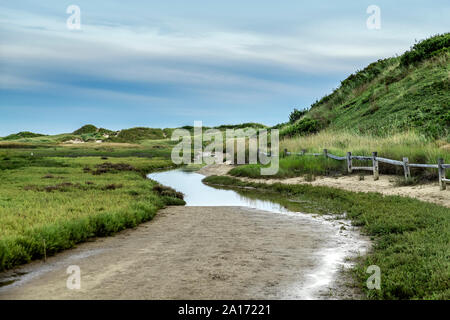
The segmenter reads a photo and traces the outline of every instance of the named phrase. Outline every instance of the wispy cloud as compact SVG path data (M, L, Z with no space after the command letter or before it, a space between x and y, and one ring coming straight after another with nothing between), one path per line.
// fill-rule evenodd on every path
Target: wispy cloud
M162 108L177 119L176 123L192 121L182 109L194 106L198 110L204 110L206 121L223 122L222 118L214 119L210 109L226 107L229 112L239 112L242 117L253 117L255 108L263 109L257 120L269 123L282 121L293 106L307 105L327 92L348 74L374 60L400 53L410 46L414 38L422 38L444 30L448 25L443 24L442 12L449 12L448 6L441 4L440 12L433 16L430 10L414 3L410 4L415 12L429 13L427 28L410 23L407 16L399 19L389 15L391 5L386 2L385 27L376 33L365 28L365 6L329 3L336 11L325 10L323 5L300 5L296 2L278 6L260 1L244 4L213 4L200 1L203 7L196 11L184 2L174 1L172 6L163 6L159 3L129 5L119 1L113 6L105 2L95 3L80 1L82 13L82 31L70 31L65 27L66 9L57 1L44 4L28 2L22 6L12 4L4 5L0 14L0 88L3 98L0 105L29 107L34 93L38 95L34 107L39 108L46 100L48 105L60 104L64 96L71 101L66 108L88 106L101 109L105 106L127 105L124 114L129 123L140 116L129 116L129 110L139 111L145 106L150 109ZM271 108L277 108L279 114L274 120ZM241 121L255 120L246 118Z

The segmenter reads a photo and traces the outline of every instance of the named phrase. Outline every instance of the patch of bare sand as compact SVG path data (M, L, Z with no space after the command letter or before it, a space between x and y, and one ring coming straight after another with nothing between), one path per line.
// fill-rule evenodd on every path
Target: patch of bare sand
M196 172L205 176L218 175L227 175L228 172L234 167L233 165L223 164L213 164L209 165L206 165Z
M299 177L283 179L253 179L242 177L234 177L243 181L273 184L273 183L294 184L307 184L315 186L325 186L337 188L355 192L377 192L386 195L395 195L415 198L420 200L438 204L446 207L450 207L450 190L440 191L438 183L432 183L409 186L396 186L395 182L398 177L391 175L380 175L379 181L374 181L372 176L365 176L365 180L359 180L359 176L355 175L331 177L316 177L316 180L311 182L305 180L304 177ZM206 176L215 175L226 175L234 166L218 164L204 167L199 173Z

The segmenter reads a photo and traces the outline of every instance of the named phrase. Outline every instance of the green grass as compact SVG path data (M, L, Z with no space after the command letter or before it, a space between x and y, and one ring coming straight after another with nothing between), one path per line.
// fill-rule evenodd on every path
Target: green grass
M161 129L150 128L140 127L125 129L120 131L117 135L109 138L108 141L119 142L132 142L134 143L142 140L149 139L153 140L156 139L161 139L165 138L165 132Z
M353 225L362 227L363 232L371 236L374 241L373 250L366 256L361 258L353 272L358 281L361 289L365 291L369 299L450 299L450 253L448 243L450 236L450 209L437 205L399 196L386 196L376 193L357 193L326 187L315 187L307 185L298 185L246 183L232 177L220 176L213 176L204 179L205 184L232 187L253 187L257 190L276 195L279 203L288 207L293 206L298 210L311 213L338 214L346 213L347 217L352 220ZM365 284L369 275L364 272L371 265L378 265L381 270L381 290L368 290ZM244 193L248 191L238 191Z
M171 152L171 148L177 143L166 139L161 140L142 140L140 144L118 143L88 143L68 145L52 144L45 144L33 142L24 143L18 142L10 142L0 143L0 161L5 158L22 157L27 159L45 157L84 157L89 156L122 157L147 157L145 158L159 157L170 158Z
M174 166L170 160L159 158L114 157L106 160L99 157L84 157L72 158L54 157L26 159L12 156L10 160L0 161L2 167L0 171L0 226L0 270L8 269L20 264L44 257L44 240L46 255L51 255L95 236L107 236L126 228L134 227L141 222L150 220L158 210L167 204L184 204L177 194L166 190L162 194L154 189L156 183L143 177L143 173ZM98 173L98 168L109 168Z
M345 167L345 163L331 159L326 159L322 156L317 157L311 156L287 156L289 157L280 158L278 171L275 175L265 176L260 174L262 167L268 167L258 164L252 164L239 166L232 169L228 174L239 177L260 178L272 179L273 178L287 178L305 175L312 175L316 176L321 175L329 175L344 171Z

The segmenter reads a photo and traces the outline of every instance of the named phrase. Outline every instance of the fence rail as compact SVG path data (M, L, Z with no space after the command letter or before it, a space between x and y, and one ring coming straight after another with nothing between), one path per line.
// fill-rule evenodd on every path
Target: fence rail
M355 170L361 170L372 171L374 176L374 180L379 180L379 162L380 162L403 167L405 179L407 180L411 177L410 168L427 168L438 169L440 190L446 190L446 184L450 183L450 179L446 179L446 169L450 169L450 164L444 164L443 159L439 158L437 164L411 164L406 156L402 161L379 157L378 156L377 152L373 152L371 156L361 156L353 155L349 151L346 156L339 156L329 153L327 149L323 149L323 153L307 153L305 149L298 153L288 152L286 148L283 153L286 155L313 156L325 156L325 158L329 158L340 161L347 161L347 172L351 173ZM368 166L354 167L352 162L353 160L372 161L372 166Z

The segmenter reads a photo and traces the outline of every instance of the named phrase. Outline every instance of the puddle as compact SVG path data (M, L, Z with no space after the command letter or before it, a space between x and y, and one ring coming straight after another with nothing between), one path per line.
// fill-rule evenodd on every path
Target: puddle
M181 192L185 195L186 206L239 206L279 213L291 213L291 211L279 204L269 200L261 200L254 197L248 196L243 195L233 190L229 190L214 188L201 183L205 176L194 172L188 172L180 170L175 170L149 174L147 177L164 185L169 186Z

